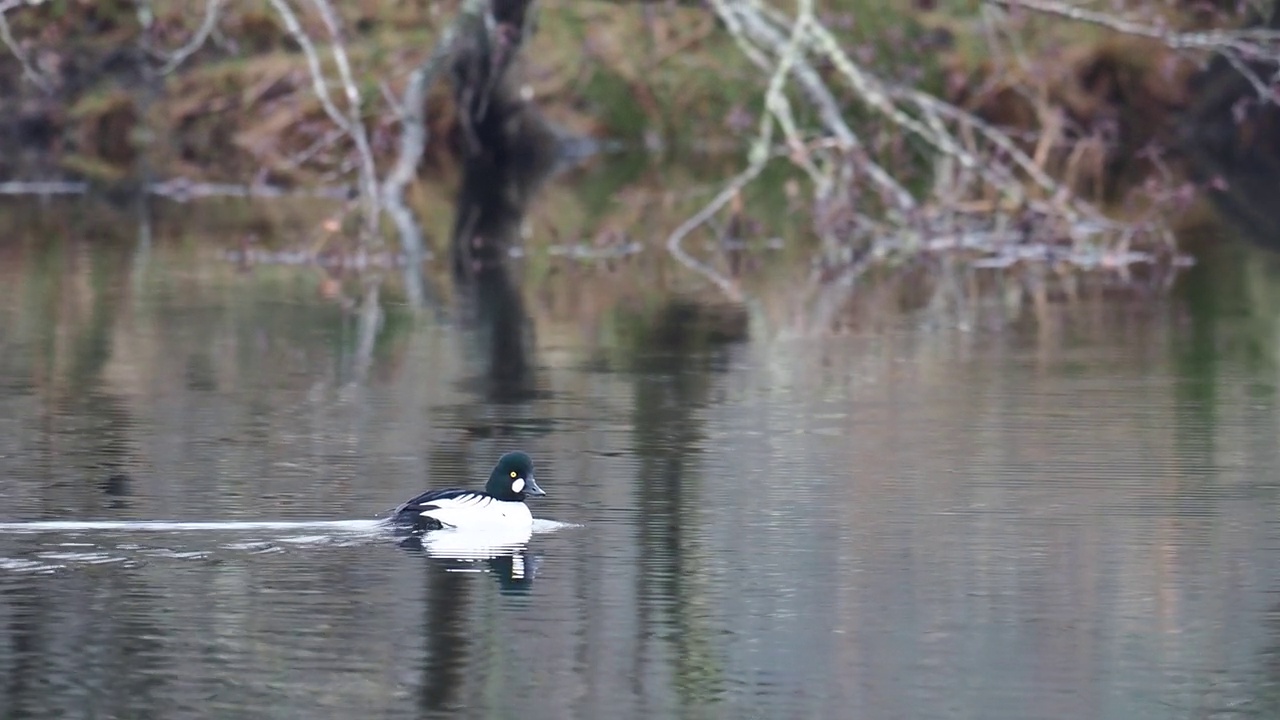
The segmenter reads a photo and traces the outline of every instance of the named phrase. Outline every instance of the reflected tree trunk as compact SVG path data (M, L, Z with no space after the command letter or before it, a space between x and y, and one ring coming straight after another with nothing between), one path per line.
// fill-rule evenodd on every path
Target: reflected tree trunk
M650 632L651 637L669 635L674 643L672 676L681 701L680 716L696 716L720 694L724 665L715 645L716 630L707 620L708 593L705 569L697 566L701 533L696 507L704 495L699 459L706 433L696 411L708 403L711 376L705 367L690 373L691 366L715 361L717 345L745 338L744 314L726 322L719 307L676 301L648 317L632 318L639 326L630 336L631 370L636 373L634 420L634 452L641 458L638 506L642 522L638 542L643 549L645 586L652 584L662 586L661 596L676 599L665 620L675 632ZM652 626L658 613L643 594L636 600L642 626Z
M84 453L84 467L88 474L84 485L69 487L65 506L46 509L52 514L61 516L68 513L97 512L104 506L114 509L126 506L131 484L130 470L138 464L139 448L133 436L137 425L129 406L111 387L104 377L105 369L112 359L119 305L126 300L121 296L126 286L118 280L130 273L129 258L124 248L107 248L92 254L92 312L72 347L73 354L64 386L65 402L73 406L77 413L96 420L86 443L76 443L63 452ZM60 436L65 435L67 429L55 424L47 441L54 452ZM90 491L90 484L108 498Z
M451 241L450 262L466 321L478 330L487 365L485 397L492 402L512 402L527 398L533 392L534 380L530 358L533 336L521 294L505 261L518 240L530 199L552 171L559 147L559 139L534 106L522 99L509 73L519 49L532 24L532 1L493 2L491 24L473 22L462 37L451 67L455 100L458 108L464 164Z
M463 612L468 602L469 593L465 581L468 575L448 571L439 565L431 564L427 566L428 584L424 625L426 632L426 645L423 662L419 702L423 715L448 710L459 702L458 691L465 686L463 671L469 665L464 661L469 649L467 638L469 627Z

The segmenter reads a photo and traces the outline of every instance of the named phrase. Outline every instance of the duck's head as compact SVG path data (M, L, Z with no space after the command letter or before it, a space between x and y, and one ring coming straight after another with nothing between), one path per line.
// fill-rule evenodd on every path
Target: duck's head
M517 451L504 454L495 466L486 485L486 492L501 500L512 501L521 501L530 496L545 496L546 494L535 481L533 463L530 456L523 452Z

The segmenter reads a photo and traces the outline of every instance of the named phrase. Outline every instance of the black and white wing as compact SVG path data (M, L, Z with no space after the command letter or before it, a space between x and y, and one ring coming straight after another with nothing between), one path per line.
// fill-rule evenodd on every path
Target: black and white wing
M403 504L396 512L396 516L416 515L435 519L448 528L482 520L487 514L492 512L491 505L498 501L493 497L485 493L458 489L447 489L427 492Z

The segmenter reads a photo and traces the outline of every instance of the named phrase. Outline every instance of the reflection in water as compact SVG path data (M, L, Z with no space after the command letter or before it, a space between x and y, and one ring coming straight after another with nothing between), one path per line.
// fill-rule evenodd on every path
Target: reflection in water
M698 305L679 300L664 306L650 318L636 318L630 338L630 371L635 380L634 451L639 458L637 509L641 517L639 532L644 580L636 603L647 617L643 624L670 628L653 634L670 636L676 660L674 670L682 717L702 717L724 688L724 658L714 642L717 633L708 569L702 565L707 554L703 537L689 530L701 526L700 505L716 502L714 491L705 490L700 459L708 439L699 413L709 400L714 374L694 370L710 359L724 355L720 343L741 337L741 331L723 331L723 322L707 321L712 315ZM655 595L670 603L667 611L651 605ZM745 330L745 321L731 325Z
M316 300L295 270L245 274L185 261L158 238L144 269L107 244L56 243L6 254L0 273L0 435L0 709L6 717L572 717L1121 719L1276 715L1280 522L1276 325L1263 310L1280 277L1247 255L1225 273L1204 262L1168 303L1057 308L1035 331L957 332L934 328L780 340L748 335L740 313L683 301L612 307L509 339L546 309L515 291L515 268L488 319L460 326L384 319L359 393L347 392L360 352L354 319ZM550 496L532 506L535 516L578 525L485 549L405 547L372 517L423 488L466 484L511 444L533 453Z
M465 609L471 594L471 587L460 574L446 572L444 567L439 567L429 574L425 605L424 627L426 643L422 666L420 705L424 712L449 710L459 704L458 692L465 687L462 676L472 661L469 644L469 626L465 616Z
M484 159L472 159L465 167L463 184L458 201L453 248L454 265L462 316L475 330L476 343L487 369L481 394L489 402L517 402L528 399L535 389L535 380L529 356L535 340L532 325L526 313L522 296L505 261L505 249L515 244L524 212L524 202L511 202L510 193L525 197L525 187L511 188L512 183L525 183L533 178L510 177L508 169L487 164Z
M468 324L473 330L473 339L485 371L479 380L478 394L485 401L495 403L517 403L532 399L536 391L536 376L529 356L534 341L532 325L524 309L524 302L506 267L498 265L478 270L460 288L462 309Z
M536 385L529 356L534 343L533 328L524 309L524 302L506 264L509 251L519 245L521 226L531 198L554 168L560 143L535 107L522 100L508 78L492 78L493 88L473 77L471 81L489 88L485 93L471 93L465 78L458 78L459 100L468 108L469 118L462 181L456 202L450 257L463 314L469 325L477 329L476 339L488 368L481 396L489 402L517 402L529 399ZM473 66L461 61L456 69L488 70L488 59L473 61ZM524 13L520 3L508 3L512 8Z
M530 357L535 339L521 294L506 264L506 250L516 243L529 196L550 170L550 156L524 154L547 142L546 131L532 109L497 105L475 124L463 170L463 180L456 203L451 259L463 326L469 330L478 363L484 370L480 377L463 370L475 399L458 408L467 431L483 435L494 435L493 427L504 423L484 410L487 404L521 405L535 398L536 381ZM470 604L481 603L463 571L474 571L478 562L496 579L501 596L529 594L535 573L533 558L526 554L531 530L517 537L479 538L448 530L407 538L400 547L425 553L431 561L426 574L425 633L419 703L422 713L440 715L465 707L466 669L476 662L477 648L471 641ZM466 460L438 448L432 452L436 477L465 477ZM511 95L499 92L498 103L509 102ZM520 119L523 131L507 132Z

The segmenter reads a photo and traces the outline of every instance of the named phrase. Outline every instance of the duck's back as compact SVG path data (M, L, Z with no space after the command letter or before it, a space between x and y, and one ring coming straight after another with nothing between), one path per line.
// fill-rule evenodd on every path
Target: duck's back
M483 492L451 488L427 492L403 504L396 512L396 519L421 521L416 518L425 518L436 521L445 527L466 527L492 525L527 525L532 523L532 515L523 501L503 501Z

